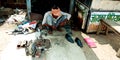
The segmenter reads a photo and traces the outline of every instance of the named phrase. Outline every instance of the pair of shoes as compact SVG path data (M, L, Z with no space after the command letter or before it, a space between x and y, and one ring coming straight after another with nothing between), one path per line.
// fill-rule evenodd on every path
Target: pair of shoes
M68 41L72 43L74 43L74 41L70 34L66 34L65 37L67 40ZM75 43L76 42L78 46L83 47L83 45L81 41L77 36L75 39Z
M20 41L17 45L17 48L22 48L26 47L26 46L28 42L26 41L22 41L24 42Z
M76 42L78 46L83 47L83 45L81 41L77 36L75 39L75 43Z

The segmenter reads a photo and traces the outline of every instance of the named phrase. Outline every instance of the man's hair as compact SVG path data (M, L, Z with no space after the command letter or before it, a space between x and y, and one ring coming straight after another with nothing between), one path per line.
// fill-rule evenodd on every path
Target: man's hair
M59 9L59 6L55 5L51 8L54 9Z

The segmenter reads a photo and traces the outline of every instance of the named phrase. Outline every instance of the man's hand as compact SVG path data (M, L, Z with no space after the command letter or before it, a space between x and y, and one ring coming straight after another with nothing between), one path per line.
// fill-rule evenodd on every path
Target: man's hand
M68 24L68 20L66 18L64 21L60 23L60 26L64 26L67 22Z
M56 27L54 26L51 27L53 28L51 29L56 30Z

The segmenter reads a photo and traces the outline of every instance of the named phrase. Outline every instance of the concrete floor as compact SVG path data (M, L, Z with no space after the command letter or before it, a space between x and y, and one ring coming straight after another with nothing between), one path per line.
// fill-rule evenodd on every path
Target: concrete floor
M5 24L1 26L0 27L0 40L1 38L0 47L0 60L120 60L120 59L116 57L116 52L112 45L111 45L109 40L108 42L108 38L110 38L110 37L103 35L89 34L85 34L79 31L73 31L73 39L75 39L77 37L81 40L83 44L83 48L81 48L75 43L71 43L66 40L65 37L66 32L62 32L54 31L54 34L53 35L43 36L43 37L51 40L52 46L47 52L46 50L46 52L41 58L35 57L37 58L32 58L31 56L27 56L26 57L24 48L18 49L17 50L16 45L19 39L20 40L35 40L38 34L37 33L33 33L28 35L15 35L17 36L12 35L8 35L6 32L11 30L16 26L12 25ZM97 48L89 48L87 44L84 42L83 38L85 38L86 37L91 37L97 46ZM114 34L110 34L110 36L114 36Z
M116 44L118 44L117 42L112 44L116 45L116 46L111 45L111 42L116 41L116 39L110 39L116 36L118 39L118 36L116 34L112 33L109 34L109 37L103 34L98 35L94 34L87 34L87 35L83 33L80 34L84 37L82 38L87 37L91 37L92 39L95 43L97 47L98 48L89 48L86 43L85 43L83 48L81 49L83 49L86 56L87 60L120 60L120 58L116 57L116 50L113 48L118 48L119 45ZM119 41L120 43L120 38Z
M24 48L18 49L17 50L16 46L18 42L18 41L23 40L36 40L36 36L37 37L39 36L38 32L33 33L26 35L22 34L24 35L18 35L12 36L9 42L6 46L5 48L4 46L5 50L4 48L0 55L0 59L1 58L0 60L41 60L41 59L44 60L86 60L86 56L85 56L83 51L79 46L78 47L76 43L71 43L66 40L65 37L66 32L62 31L64 32L53 31L55 32L53 32L54 34L46 36L43 36L44 38L49 39L51 40L51 44L52 44L51 48L47 51L45 53L43 56L39 58L37 57L34 58L30 56L26 56L25 51L25 49Z

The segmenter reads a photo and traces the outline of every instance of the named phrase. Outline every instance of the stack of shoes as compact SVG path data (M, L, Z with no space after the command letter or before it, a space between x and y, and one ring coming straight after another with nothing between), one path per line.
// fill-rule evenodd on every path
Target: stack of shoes
M70 34L66 34L65 37L67 40L68 41L72 43L74 43L74 41L71 35Z

